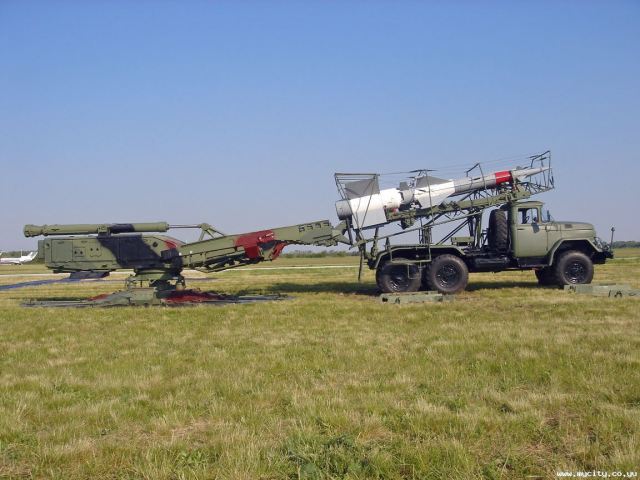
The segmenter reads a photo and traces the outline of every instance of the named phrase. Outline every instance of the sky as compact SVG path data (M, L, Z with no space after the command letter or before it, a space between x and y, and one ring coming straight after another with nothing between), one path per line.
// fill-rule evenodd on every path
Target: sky
M193 1L1 1L0 6L0 250L35 249L36 240L22 237L23 224L167 221L178 224L208 222L226 232L235 233L326 219L337 222L334 203L338 198L333 172L392 172L466 165L551 150L557 189L540 196L556 219L590 221L605 240L614 224L618 240L640 240L638 216L640 167L640 2L634 1L458 1L305 1L215 2Z

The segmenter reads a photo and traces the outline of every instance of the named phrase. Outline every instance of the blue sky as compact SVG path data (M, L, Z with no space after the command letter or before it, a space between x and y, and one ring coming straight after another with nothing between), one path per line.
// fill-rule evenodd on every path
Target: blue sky
M388 172L466 164L552 150L557 189L542 196L556 218L591 221L605 239L612 224L617 226L617 239L640 239L637 213L640 172L640 5L639 1L469 2L296 2L2 1L0 5L0 250L35 247L35 240L21 237L24 223L57 223L145 221L166 220L173 223L209 222L231 233L335 217L334 171Z

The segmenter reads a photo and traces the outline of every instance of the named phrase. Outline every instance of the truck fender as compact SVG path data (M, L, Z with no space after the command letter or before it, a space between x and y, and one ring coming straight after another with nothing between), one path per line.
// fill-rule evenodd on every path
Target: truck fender
M548 254L548 265L554 265L558 252L569 250L576 250L580 251L592 257L604 251L589 239L559 239L552 247Z
M404 245L395 247L390 251L385 249L378 254L374 262L370 266L372 269L377 270L379 266L387 261L390 256L393 260L402 258L403 259L399 261L405 264L407 259L412 260L417 252L429 251L429 247L422 245ZM414 260L420 264L426 264L430 262L433 257L443 254L450 254L455 255L461 258L466 262L464 253L462 249L458 247L449 245L444 245L440 246L430 246L431 254L429 258Z

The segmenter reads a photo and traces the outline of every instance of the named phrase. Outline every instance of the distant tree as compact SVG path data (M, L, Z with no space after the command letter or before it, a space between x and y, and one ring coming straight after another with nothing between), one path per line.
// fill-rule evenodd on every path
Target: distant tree
M640 241L614 241L613 244L613 248L640 248Z

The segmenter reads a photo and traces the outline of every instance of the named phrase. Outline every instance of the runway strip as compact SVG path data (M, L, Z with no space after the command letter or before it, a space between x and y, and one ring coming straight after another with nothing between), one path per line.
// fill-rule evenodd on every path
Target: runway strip
M271 270L281 270L312 269L327 269L354 268L358 268L358 265L315 265L313 266L299 266L277 267L262 267L248 268L240 267L236 269L230 269L218 272L212 272L215 273L225 273L235 271L248 271Z
M37 277L61 277L69 274L61 273L58 274L54 273L32 273L30 274L0 274L0 279L5 278L10 278Z
M314 265L310 266L294 266L272 267L241 267L233 269L224 270L219 272L212 272L208 274L203 272L199 272L194 270L185 270L184 274L194 273L204 275L217 274L238 271L280 270L320 269L358 268L358 265ZM67 273L26 273L24 274L0 274L0 279L7 278L19 278L60 277L64 277L68 275ZM111 272L109 276L118 275L131 275L132 271L123 270L116 272Z

